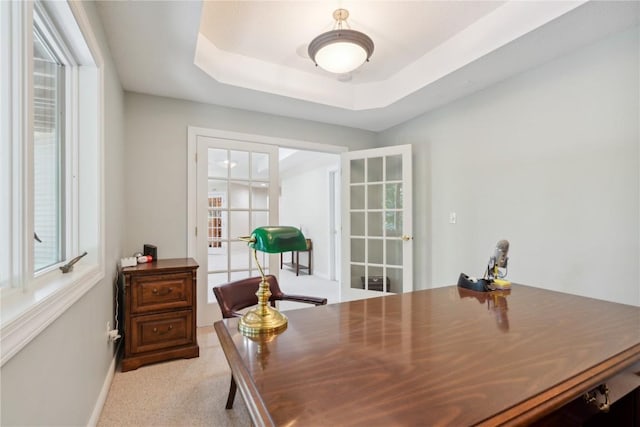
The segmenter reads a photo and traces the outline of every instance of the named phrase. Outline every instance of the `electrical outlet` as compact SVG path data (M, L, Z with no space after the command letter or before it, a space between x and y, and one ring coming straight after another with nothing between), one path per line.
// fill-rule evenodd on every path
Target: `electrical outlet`
M106 325L107 327L107 335L108 341L113 342L117 341L117 340L122 337L119 335L119 331L116 329L111 329L111 326L109 320Z
M109 338L111 342L113 342L117 341L117 340L122 337L118 334L118 330L114 329L109 332Z

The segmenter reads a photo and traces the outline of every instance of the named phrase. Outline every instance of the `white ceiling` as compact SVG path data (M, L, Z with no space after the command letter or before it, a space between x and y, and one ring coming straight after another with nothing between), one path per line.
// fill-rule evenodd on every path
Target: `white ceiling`
M383 130L527 69L538 65L614 32L638 23L640 6L634 1L391 1L307 1L99 1L98 7L121 82L125 90L189 100L377 131ZM367 33L374 40L375 48L371 61L348 76L336 76L315 67L306 54L306 46L316 35L333 28L332 11L339 7L348 8L350 28Z

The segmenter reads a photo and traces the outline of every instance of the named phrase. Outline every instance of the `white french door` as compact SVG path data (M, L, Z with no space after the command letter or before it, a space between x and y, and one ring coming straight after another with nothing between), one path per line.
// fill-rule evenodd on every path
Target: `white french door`
M412 261L413 246L412 229L412 190L411 145L403 145L343 153L341 157L342 181L342 240L341 297L342 301L396 293L407 292L413 290Z
M219 308L213 305L216 301L212 291L214 286L236 280L259 275L252 253L245 242L240 241L239 236L248 236L255 227L278 224L278 146L224 139L198 135L196 139L196 259L200 266L198 270L197 321L198 326L211 325L219 315ZM261 263L265 268L265 273L277 273L277 258L259 253Z

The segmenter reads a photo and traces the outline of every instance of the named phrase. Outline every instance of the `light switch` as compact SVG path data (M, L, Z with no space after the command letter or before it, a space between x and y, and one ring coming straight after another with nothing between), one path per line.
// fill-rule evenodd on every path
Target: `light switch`
M449 223L452 224L456 224L457 220L457 216L456 212L450 212L449 217Z

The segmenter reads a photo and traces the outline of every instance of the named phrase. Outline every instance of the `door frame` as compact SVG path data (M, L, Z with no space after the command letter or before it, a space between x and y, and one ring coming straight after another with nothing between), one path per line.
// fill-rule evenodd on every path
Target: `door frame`
M341 206L341 170L339 165L338 167L329 169L328 174L329 195L330 223L330 230L332 234L330 242L329 280L340 282L341 274L340 256L341 252L341 241L342 237L341 232L342 227L341 222L342 217Z
M187 231L187 256L197 260L197 238L196 234L197 220L197 141L198 137L208 137L232 141L274 145L278 147L338 154L349 152L348 147L329 144L325 144L302 140L275 137L263 135L243 133L218 129L193 126L187 126ZM197 326L209 326L198 321ZM206 286L206 282L197 286ZM277 275L277 271L272 272Z

